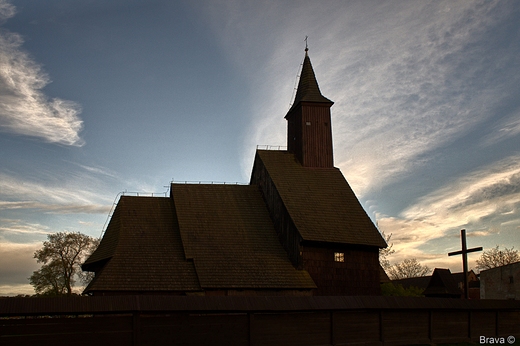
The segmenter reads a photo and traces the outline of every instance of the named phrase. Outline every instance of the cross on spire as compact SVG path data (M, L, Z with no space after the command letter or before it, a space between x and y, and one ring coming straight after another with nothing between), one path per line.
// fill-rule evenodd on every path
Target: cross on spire
M467 274L468 276L467 254L473 252L482 251L483 249L482 247L478 247L469 249L467 249L466 240L466 230L462 228L461 233L462 250L448 253L448 256L462 255L463 265L464 290L465 299L469 299L468 279Z

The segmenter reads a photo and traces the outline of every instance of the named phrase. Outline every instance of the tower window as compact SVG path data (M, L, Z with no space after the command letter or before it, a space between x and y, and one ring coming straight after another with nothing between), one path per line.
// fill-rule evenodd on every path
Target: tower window
M345 260L344 253L342 252L335 252L334 255L334 261L337 262L344 262Z

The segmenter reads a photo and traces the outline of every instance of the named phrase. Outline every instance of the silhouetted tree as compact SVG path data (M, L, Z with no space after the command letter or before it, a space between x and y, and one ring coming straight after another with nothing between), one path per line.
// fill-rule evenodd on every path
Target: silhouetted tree
M513 246L511 249L505 248L504 250L500 250L498 244L496 247L486 251L485 250L476 262L478 269L483 270L489 269L513 263L520 261L520 256L517 249L515 251Z
M43 264L41 268L33 273L29 279L37 294L46 295L72 295L72 289L77 279L86 284L91 280L91 276L83 273L80 266L89 255L96 249L99 244L99 240L89 236L79 233L70 233L61 232L48 235L48 240L43 243L43 248L34 252L34 257L38 262Z
M393 247L393 243L390 243L391 238L393 234L391 234L387 236L386 235L383 230L382 235L386 242L388 246L385 248L380 248L379 251L379 258L380 264L385 271L389 269L391 267L390 262L387 258L388 256L393 254L396 251L392 249Z
M417 260L418 259L412 258L414 259L406 259L399 263L393 265L388 268L387 273L392 280L396 280L400 279L418 277L427 275L430 271L429 267L421 265Z

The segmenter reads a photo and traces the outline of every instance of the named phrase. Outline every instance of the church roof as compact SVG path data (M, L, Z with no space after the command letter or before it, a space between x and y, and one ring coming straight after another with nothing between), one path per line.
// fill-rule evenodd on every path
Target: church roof
M295 98L291 110L287 113L289 114L293 108L301 102L305 102L326 103L330 105L334 102L330 100L322 95L309 57L306 51L302 68Z
M246 185L196 185L172 184L171 190L177 214L186 257L193 260L202 288L213 288L316 288L315 284L306 271L294 269L277 237L276 233L258 186Z
M308 272L294 268L278 240L267 210L257 186L223 185L189 185L172 184L171 191L173 198L122 196L100 245L82 267L86 270L97 270L102 267L85 291L199 291L207 289L311 289L316 287Z
M151 291L199 291L200 287L193 262L186 261L176 218L170 198L151 197L122 196L114 213L99 247L83 265L83 270L91 270L106 263L101 272L97 274L85 291Z
M383 248L388 246L366 213L339 169L335 168L313 168L303 167L298 161L293 154L286 151L279 151L257 150L257 158L261 160L273 182L290 216L304 241L310 241L349 244L373 246Z

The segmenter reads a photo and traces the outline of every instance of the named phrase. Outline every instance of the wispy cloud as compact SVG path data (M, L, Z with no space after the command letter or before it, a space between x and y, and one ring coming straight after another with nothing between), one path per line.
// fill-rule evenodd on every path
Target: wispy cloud
M336 165L341 168L357 193L362 195L400 179L407 173L424 164L428 153L465 135L494 114L494 109L509 95L503 91L518 83L518 74L509 72L504 68L518 63L518 59L510 54L493 54L493 61L484 61L491 48L484 36L507 16L507 8L500 8L500 1L481 1L391 2L342 1L283 3L264 3L247 4L237 1L216 4L206 10L216 33L229 56L252 82L251 126L245 139L243 158L244 177L250 173L252 150L258 144L284 145L286 141L284 113L288 108L298 68L297 63L303 59L304 36L309 34L310 54L323 94L336 102L332 109ZM508 124L509 133L516 131L516 124Z
M23 38L19 34L1 30L0 35L0 130L28 136L37 137L49 142L78 146L82 146L84 142L79 135L84 123L80 118L81 108L76 102L56 98L50 99L42 92L42 88L50 82L48 75L44 72L39 64L29 57L27 53L22 50ZM0 23L15 15L15 8L5 0L0 0Z
M43 235L47 235L52 233L47 226L42 225L37 223L31 223L23 220L17 219L10 219L2 218L0 221L0 240L4 234L20 234ZM5 244L3 246L0 241L0 245L5 247Z
M86 189L82 189L76 184L66 181L61 181L61 185L52 185L48 183L19 179L6 174L0 173L0 210L13 209L36 209L43 212L64 214L79 213L99 213L104 214L108 213L111 207L112 201L109 200L111 196L105 196L98 192Z
M485 136L483 143L483 145L488 146L513 137L520 135L520 113L517 113L512 116L505 119L499 122L493 127L492 132Z
M82 213L107 214L110 210L111 207L106 205L88 204L69 204L65 205L59 204L50 204L38 202L30 201L9 202L5 201L0 201L0 210L17 209L34 209L43 212L47 213L66 214L73 214Z
M425 243L448 236L458 236L458 230L465 228L471 229L469 237L485 237L499 233L509 229L516 234L520 224L518 217L520 210L520 156L513 156L473 172L468 173L463 177L454 180L443 187L421 198L401 213L400 217L391 217L379 216L378 225L387 234L393 233L393 240L396 250L406 249L406 253L400 256L409 257L413 254L420 256L424 255L420 247L424 248Z
M72 162L67 160L63 160L66 162L71 163L77 166L82 168L88 172L101 175L107 176L112 178L116 178L117 177L116 173L109 170L103 167L97 166L90 166L81 164L76 162Z

